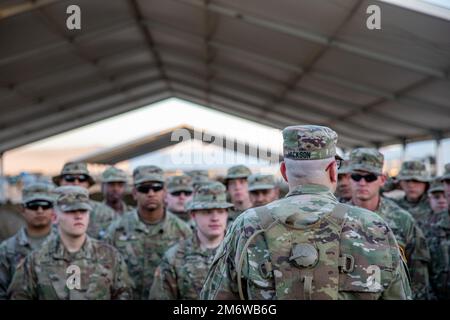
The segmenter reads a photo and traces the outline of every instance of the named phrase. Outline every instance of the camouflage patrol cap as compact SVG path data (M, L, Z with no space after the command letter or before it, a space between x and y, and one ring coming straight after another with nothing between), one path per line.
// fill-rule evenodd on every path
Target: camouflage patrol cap
M114 167L108 167L102 174L102 181L103 183L116 182L122 182L126 183L128 181L126 172L118 168Z
M350 160L346 159L348 160L344 160L341 162L341 166L338 170L338 174L346 174L351 173L350 162Z
M428 172L427 171L424 163L420 161L405 161L402 165L399 173L397 177L398 182L399 181L404 180L414 180L422 182L430 182L430 177Z
M51 184L39 182L35 182L37 183L32 183L23 188L22 193L22 203L25 204L33 201L40 200L48 201L54 203L55 199L55 195L53 193L54 188Z
M195 192L193 198L186 206L186 210L188 211L206 209L218 209L222 208L227 209L234 205L226 201L226 188L222 183L214 181L204 185L200 186Z
M251 170L247 167L243 165L237 165L230 167L227 171L227 173L224 179L226 183L229 179L248 178L251 174Z
M198 187L207 183L211 182L211 180L209 178L208 171L206 170L192 170L186 173L186 174L192 178L192 182L193 186L194 189L198 188Z
M52 178L53 182L59 187L62 176L70 174L79 175L83 174L87 176L88 178L89 186L91 186L95 184L94 180L90 174L87 168L87 164L82 162L69 162L65 164L64 164L63 168L60 174Z
M441 182L442 181L450 179L450 163L446 163L444 168L445 170L444 174L440 177Z
M372 148L356 148L351 152L349 161L350 163L350 170L352 171L361 170L380 175L382 174L382 172L384 161L384 155L376 149Z
M428 190L428 192L429 194L435 192L445 192L444 186L440 178L437 178L432 181Z
M164 174L163 170L159 167L152 165L147 165L143 166L139 166L134 169L133 174L134 184L137 185L146 182L150 182L155 181L164 183L165 179L164 178Z
M271 189L272 189L276 187L275 179L273 175L265 174L253 174L249 176L248 181L248 191L264 190Z
M317 160L335 157L339 159L343 159L337 155L336 148L337 140L338 136L336 132L327 127L314 125L300 125L298 126L291 126L287 127L282 131L283 139L283 153L285 158L295 160Z
M59 209L64 212L70 211L81 210L86 210L91 211L92 207L90 203L89 194L88 190L85 188L77 186L62 186L55 189L54 191L57 195L56 203Z
M173 176L168 178L167 181L167 188L168 192L185 191L189 191L193 192L194 188L193 189L192 179L190 176L186 175L181 175L177 176Z

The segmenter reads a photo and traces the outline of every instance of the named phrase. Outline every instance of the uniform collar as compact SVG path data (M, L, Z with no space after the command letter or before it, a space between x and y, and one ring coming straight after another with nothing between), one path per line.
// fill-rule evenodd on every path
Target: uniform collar
M74 259L78 260L79 259L89 259L89 260L93 258L93 246L91 238L88 236L86 236L86 240L79 251L75 253L69 253L62 243L61 239L59 234L56 234L54 240L54 244L52 248L53 254L54 259L61 259L69 261Z
M312 194L320 194L324 196L326 196L337 202L337 198L335 196L328 187L322 185L312 184L306 184L304 185L300 185L295 187L291 190L289 192L286 196L287 197L299 195Z
M23 227L18 231L17 236L18 243L22 246L28 246L30 245L27 234L26 233L26 229L27 228Z

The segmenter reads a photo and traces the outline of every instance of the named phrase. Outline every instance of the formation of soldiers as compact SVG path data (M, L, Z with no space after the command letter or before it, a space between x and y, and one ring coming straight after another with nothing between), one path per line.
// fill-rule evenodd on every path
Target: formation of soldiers
M429 300L450 298L450 164L446 164L444 176L431 178L422 162L405 161L394 183L383 174L384 157L377 149L356 148L345 161L336 153L337 133L327 127L307 125L287 127L282 131L284 160L280 166L280 171L290 190L282 199L274 175L254 174L245 165L230 166L222 183L211 179L206 170L197 170L166 178L162 169L152 165L138 166L132 173L132 195L137 207L132 207L124 201L128 180L126 172L111 166L103 172L101 182L103 202L91 200L87 189L96 183L84 163L66 163L59 175L53 178L54 185L34 183L24 187L22 197L22 214L27 224L13 236L0 244L0 299L285 299L416 299ZM394 188L402 189L405 195L399 200L388 196Z

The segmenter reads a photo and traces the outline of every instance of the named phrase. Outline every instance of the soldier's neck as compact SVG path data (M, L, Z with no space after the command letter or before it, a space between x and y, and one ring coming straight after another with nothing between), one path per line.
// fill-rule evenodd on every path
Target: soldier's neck
M68 252L73 253L80 251L80 250L84 243L86 239L86 234L76 237L70 236L64 233L65 232L60 232L60 237L63 244L65 248Z
M159 222L164 219L165 211L164 207L162 205L161 207L154 210L150 210L143 208L139 208L138 211L139 218L145 223L150 224L155 224Z
M123 213L124 209L124 206L122 201L120 200L112 202L106 202L106 204L114 210L114 211L119 213Z
M27 224L26 231L26 232L29 237L38 238L44 237L51 233L52 224L49 225L41 228L36 228L32 226L28 225Z
M370 199L366 200L362 200L355 198L352 199L353 204L357 206L371 211L375 211L378 209L380 201L380 196L378 195Z
M197 230L197 235L200 241L201 247L207 249L214 249L218 247L222 241L224 237L224 235L212 238L209 238L205 235L199 230Z
M234 208L239 211L244 211L251 207L252 206L251 203L249 199L245 199L247 200L234 202Z

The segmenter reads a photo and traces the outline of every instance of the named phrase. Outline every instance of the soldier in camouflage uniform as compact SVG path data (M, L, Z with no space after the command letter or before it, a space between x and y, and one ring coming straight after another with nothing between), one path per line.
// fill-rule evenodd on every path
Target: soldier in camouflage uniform
M154 166L139 166L133 171L134 186L133 195L137 203L137 208L113 223L108 230L106 240L113 244L123 255L127 263L130 275L135 282L134 299L148 299L150 290L153 280L155 270L161 261L162 256L169 248L183 239L189 237L192 233L191 229L187 224L165 209L164 204L165 193L163 172L161 168Z
M428 267L430 260L430 253L423 233L412 216L389 199L380 195L380 191L387 178L382 172L384 161L384 156L378 150L369 148L357 148L352 151L350 155L350 161L351 179L353 196L350 204L373 211L386 221L388 225L392 230L402 251L405 255L408 265L411 277L411 287L414 299L426 300L430 299L432 295L429 277Z
M430 209L429 218L426 224L426 228L428 229L437 222L441 219L441 215L446 215L449 211L449 207L447 199L445 193L445 189L443 184L439 178L436 178L431 184L428 190L428 198L431 210Z
M444 186L444 190L446 195L448 204L450 210L450 163L447 163L445 166L445 171L443 175L443 176L440 177L440 179Z
M443 182L446 178L450 185L450 164L446 164L446 172L433 183L428 191L429 195L430 204L433 209L432 223L430 226L430 230L427 236L429 243L431 255L431 281L435 293L438 299L450 300L450 210L448 206L445 208L444 194L446 190Z
M226 202L226 189L224 185L219 182L212 182L197 188L193 201L188 204L187 209L192 215L198 227L193 235L189 238L174 246L167 251L155 273L155 278L150 293L150 299L188 299L192 300L199 299L199 295L208 271L214 257L215 251L224 238L227 222L228 208L232 207L231 203Z
M429 203L427 195L427 190L429 186L430 178L429 174L426 169L425 164L419 161L407 161L402 164L401 169L397 177L401 188L405 192L405 196L403 198L395 200L398 205L410 213L417 222L422 229L429 218L428 215L431 209Z
M123 201L126 190L128 179L126 172L120 169L113 167L108 167L102 174L102 191L104 200L103 204L111 208L116 214L116 218L124 214L125 212L132 211L134 208Z
M165 199L167 210L168 211L184 221L190 226L193 231L195 228L195 223L190 214L186 209L186 204L192 200L194 188L192 182L192 178L187 175L182 175L178 176L173 176L168 178L166 183L167 185L167 191Z
M278 199L279 197L279 189L276 184L274 176L269 174L253 174L248 177L248 187L250 199L253 207L257 207L265 205Z
M53 177L53 182L58 186L65 186L70 185L83 187L87 189L95 183L94 179L90 176L86 163L70 162L64 165L60 175ZM91 200L90 204L92 208L90 212L90 221L87 233L90 236L97 239L101 239L104 235L106 229L116 217L115 212L108 206L97 201Z
M337 183L338 160L335 160L337 135L334 131L326 127L306 125L288 127L283 130L284 148L284 159L280 168L283 177L289 184L290 192L285 198L261 207L247 210L235 220L217 252L201 293L201 299L401 299L408 299L411 295L405 264L394 235L382 218L367 210L339 203L333 194Z
M23 259L33 250L39 248L52 231L52 223L55 218L54 207L54 196L52 193L53 186L42 183L32 183L24 188L22 192L22 214L26 222L26 226L22 228L12 237L1 243L0 248L0 299L7 299L7 289L10 284L17 265Z
M350 201L352 197L352 192L351 188L350 175L351 172L349 168L349 161L347 160L343 160L341 166L338 170L338 181L336 190L335 195L337 198L339 202L344 203Z
M89 237L86 233L89 222L91 206L88 191L84 188L76 186L64 186L56 189L65 189L58 190L57 207L58 232L51 235L41 247L28 255L18 266L8 291L10 298L14 300L95 300L132 299L132 282L128 274L126 264L117 250L108 244Z
M233 221L244 211L251 207L251 203L249 198L248 187L248 183L247 178L252 174L249 168L243 165L237 165L229 168L225 177L224 181L229 195L234 207L229 213L229 224Z

